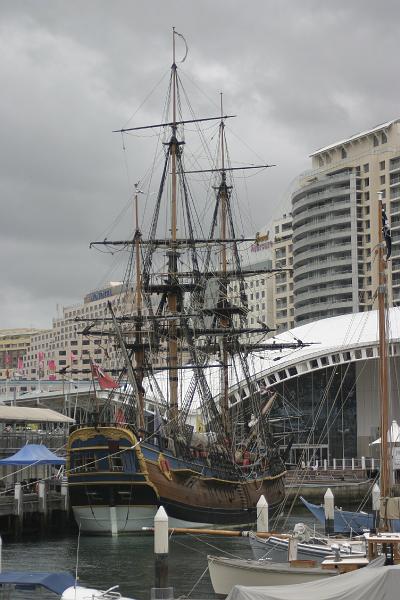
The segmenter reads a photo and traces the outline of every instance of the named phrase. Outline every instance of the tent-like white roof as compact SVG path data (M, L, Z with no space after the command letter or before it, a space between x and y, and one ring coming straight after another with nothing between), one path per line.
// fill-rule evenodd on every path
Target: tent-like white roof
M74 419L73 419L53 410L49 409L2 405L0 405L0 422L26 422L31 423L35 422L42 423L75 423Z
M321 359L325 360L324 366L334 365L332 355L339 363L378 357L378 327L377 310L359 313L342 315L312 322L281 333L264 341L269 344L294 343L298 340L311 345L293 349L275 350L260 350L248 356L247 363L251 375L259 378L273 376L278 381L300 375L315 368L323 367ZM400 307L393 307L388 310L388 338L391 343L400 342ZM218 396L220 387L220 368L214 366L203 370L213 396ZM239 361L230 361L231 392L246 381ZM180 394L183 399L193 376L192 369L185 369L178 372ZM168 376L166 371L157 374L157 381L165 397L168 397ZM155 391L149 383L145 382L147 398L156 397ZM368 347L369 355L365 354ZM318 364L313 367L313 361ZM214 365L219 361L213 360Z
M387 441L390 443L396 443L400 442L400 428L396 420L393 420L392 423L390 430L388 430L387 435ZM370 445L370 446L380 444L381 442L381 438L376 439L378 440L373 441Z

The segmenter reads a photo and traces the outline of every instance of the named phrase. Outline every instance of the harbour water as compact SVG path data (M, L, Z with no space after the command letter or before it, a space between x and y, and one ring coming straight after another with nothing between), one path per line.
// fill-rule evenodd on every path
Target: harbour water
M154 569L153 536L90 537L81 536L77 553L78 538L72 534L62 538L30 539L19 542L3 541L3 570L60 571L68 571L74 575L77 566L79 578L82 584L104 589L119 584L121 594L141 600L149 600L150 590L154 585ZM207 570L207 555L212 554L245 558L252 558L248 538L224 538L215 536L191 535L172 535L170 539L169 570L169 583L174 589L175 598L183 595L192 598L214 598L211 584ZM304 521L312 526L314 522L303 512L291 518L288 524L289 529L297 522ZM34 597L32 591L20 591L11 597L20 600L29 600ZM42 594L40 598L55 598L51 595Z

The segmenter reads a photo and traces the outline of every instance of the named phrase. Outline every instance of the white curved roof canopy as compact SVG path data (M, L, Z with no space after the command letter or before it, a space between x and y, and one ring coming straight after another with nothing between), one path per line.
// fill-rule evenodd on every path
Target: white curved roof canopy
M312 345L286 350L260 350L248 356L248 365L251 374L265 387L272 387L281 381L291 379L309 372L337 364L378 358L378 330L377 311L366 312L344 315L316 321L292 329L267 340L269 344L274 343L293 343L299 340ZM230 390L230 401L232 405L247 395L245 376L238 361L232 361L229 368L232 384ZM390 342L390 354L400 355L400 346L395 343L400 341L400 307L395 307L388 310L387 327L387 335ZM213 396L219 396L220 368L212 367L203 370ZM185 369L179 372L181 399L183 399L193 377L193 370ZM163 394L167 397L167 372L157 374L157 380ZM148 397L157 398L154 388L147 381L146 390Z

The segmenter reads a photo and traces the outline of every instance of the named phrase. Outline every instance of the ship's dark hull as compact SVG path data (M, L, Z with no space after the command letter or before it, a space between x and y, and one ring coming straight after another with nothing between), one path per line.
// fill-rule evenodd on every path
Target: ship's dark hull
M81 428L70 435L68 457L70 498L75 517L84 532L117 534L141 531L143 527L152 527L155 513L160 505L164 506L170 520L170 526L212 527L248 525L256 520L256 505L261 495L265 496L271 507L282 501L284 495L283 470L275 474L263 474L262 478L251 480L231 480L223 478L223 472L211 468L199 459L191 461L177 458L167 451L161 452L155 445L144 443L137 444L135 437L130 430L118 427ZM121 456L120 471L106 469L107 455ZM97 466L89 471L75 466L83 463L76 459L86 454L89 459L88 463Z

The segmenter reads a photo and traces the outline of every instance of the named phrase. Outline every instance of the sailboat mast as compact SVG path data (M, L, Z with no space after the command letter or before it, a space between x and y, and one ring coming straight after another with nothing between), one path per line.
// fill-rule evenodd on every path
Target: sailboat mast
M138 429L144 429L144 406L143 381L144 376L143 369L144 356L142 340L142 304L141 281L141 271L140 248L141 233L139 227L138 200L138 194L141 193L138 189L138 182L135 185L135 232L134 236L135 248L136 276L136 295L135 293L137 319L136 326L136 349L135 356L137 369L136 374L138 393Z
M177 181L176 158L178 146L178 142L176 137L177 127L176 104L177 72L177 68L175 58L175 28L173 28L173 53L172 76L172 135L170 143L171 166L171 246L168 255L168 275L169 283L171 287L169 292L167 301L170 314L176 314L177 310L177 295L174 289L177 283ZM178 370L177 372L178 360L177 325L175 320L171 320L169 324L168 339L169 392L169 422L176 423L178 412Z
M384 256L383 213L382 192L378 192L378 207L379 211L378 218L379 241L378 248L378 265L379 271L378 296L379 341L379 380L380 402L380 433L381 440L380 451L380 486L382 498L388 498L390 491L390 459L388 449L388 430L389 426L388 417L388 406L389 402L388 391L388 348L386 330L386 314L385 307L387 286L386 271L386 262Z
M226 181L225 158L224 122L223 117L223 97L221 92L220 99L221 114L220 129L221 174L221 180L219 190L220 216L220 237L223 241L227 239L227 213L228 191ZM229 394L229 383L228 360L227 341L226 336L223 336L221 342L221 357L222 361L221 378L221 399L220 406L225 430L229 438L231 433L228 402ZM220 258L221 281L220 290L220 296L221 308L225 307L227 300L227 252L226 243L222 243ZM220 324L221 327L228 327L229 323L226 317L221 317Z

